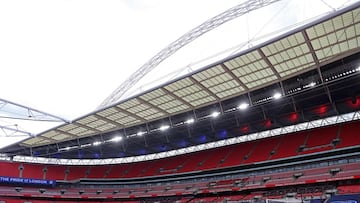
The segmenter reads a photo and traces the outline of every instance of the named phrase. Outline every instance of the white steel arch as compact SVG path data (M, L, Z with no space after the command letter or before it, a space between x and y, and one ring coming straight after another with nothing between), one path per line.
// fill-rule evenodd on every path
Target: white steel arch
M148 73L152 70L163 61L169 57L183 47L204 34L210 31L227 22L243 15L251 11L258 9L276 2L281 0L250 0L231 8L220 14L208 20L186 33L163 49L148 61L136 71L125 81L110 95L102 102L98 108L99 109L106 107L116 102L132 87L142 78Z

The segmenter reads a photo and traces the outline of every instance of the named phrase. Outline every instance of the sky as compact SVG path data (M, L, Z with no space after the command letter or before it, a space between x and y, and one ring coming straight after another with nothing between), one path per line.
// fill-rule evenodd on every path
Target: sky
M0 98L14 102L71 120L94 111L102 102L109 95L133 73L161 50L187 32L212 17L245 1L242 0L129 0L49 0L13 0L0 2ZM253 45L244 45L244 42L259 38L258 42L269 39L262 36L268 33L329 11L346 3L355 2L347 0L284 0L273 5L249 14L225 24L204 35L180 50L153 70L129 92L134 93L148 89L152 80L162 82L180 75L173 72L183 74ZM41 128L25 126L24 130L38 133L50 127ZM203 60L232 47L230 51L204 61Z

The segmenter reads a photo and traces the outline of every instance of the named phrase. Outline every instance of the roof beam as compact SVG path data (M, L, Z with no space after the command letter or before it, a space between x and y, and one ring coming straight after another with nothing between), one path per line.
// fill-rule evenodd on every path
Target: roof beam
M321 81L321 83L324 83L324 81L320 67L320 64L318 58L312 45L309 38L307 33L306 30L302 30L302 32L301 32L309 49L316 66L317 71ZM333 99L332 99L330 91L327 85L325 85L325 90L327 94L328 98L331 104L332 102L333 104Z
M189 76L189 79L194 83L201 87L202 90L206 92L211 96L213 97L218 101L220 101L220 99L217 95L212 92L202 84L194 78L192 77L194 76Z
M247 91L249 91L249 88L231 71L224 63L221 63L220 65L225 71L225 72L229 74L233 79L234 80L240 85Z
M168 94L177 100L178 100L183 103L187 105L193 109L194 107L194 106L180 97L176 95L170 91L163 87L159 88L166 93L167 94Z
M278 80L279 82L281 78L281 77L277 71L274 67L273 65L265 55L261 49L259 47L257 50L260 55L265 62L273 72L277 78Z
M118 111L122 113L127 114L127 115L132 117L143 122L147 122L148 121L143 118L139 116L128 111L117 106L112 107L114 108Z
M307 33L306 30L302 30L301 32L305 40L305 42L307 45L314 60L317 65L318 67L319 65L319 61L316 54L315 55L315 51L311 43Z
M142 103L147 105L152 108L157 110L158 111L163 113L168 116L169 116L169 113L162 109L158 107L143 99L139 97L137 97L136 100L140 101Z

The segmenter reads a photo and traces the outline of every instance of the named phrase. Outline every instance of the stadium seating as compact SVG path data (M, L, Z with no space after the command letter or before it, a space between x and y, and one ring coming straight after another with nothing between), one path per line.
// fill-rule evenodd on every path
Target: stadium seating
M48 165L46 166L47 170L46 175L46 179L57 180L64 180L65 178L66 171L67 167L66 166L56 165Z
M149 161L124 164L101 166L64 166L46 165L10 162L0 162L0 168L3 176L59 180L74 180L82 178L128 178L154 176L169 174L182 173L245 165L266 161L293 157L299 155L313 154L317 152L356 146L360 145L360 140L357 136L360 129L360 121L348 123L299 132L248 142L191 153L172 157Z
M308 154L333 149L334 147L333 141L336 139L338 134L339 128L338 126L329 126L331 127L319 128L310 131L307 138L305 144L304 142L304 147L300 154Z
M299 149L299 147L303 146L306 138L308 134L308 131L303 131L305 132L301 132L290 134L291 135L286 135L281 139L279 144L273 155L271 156L271 160L273 160L281 158L285 158L294 156L298 155Z
M18 177L20 177L20 173L19 166L20 168L20 163L15 163L17 162L12 163L8 162L0 162L0 166L1 176Z
M90 167L89 168L89 172L87 176L87 178L104 178L109 170L111 168L108 166L92 166Z
M265 161L269 159L269 158L274 152L275 147L277 146L280 141L281 137L279 136L275 137L263 139L262 139L255 141L254 146L254 147L250 153L248 158L245 160L244 160L243 164L253 163Z
M350 147L353 146L360 145L360 133L359 135L360 129L360 125L359 121L354 122L346 123L341 126L340 137L340 143L335 147L338 148Z

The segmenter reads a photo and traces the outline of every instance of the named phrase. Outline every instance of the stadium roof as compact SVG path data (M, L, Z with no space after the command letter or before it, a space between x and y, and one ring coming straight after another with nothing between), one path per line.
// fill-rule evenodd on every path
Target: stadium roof
M195 72L119 102L113 105L81 117L69 123L53 128L27 140L21 142L20 146L33 147L52 144L87 137L143 124L189 111L220 102L233 97L246 94L253 91L277 83L281 85L278 90L283 95L287 94L281 86L282 81L294 76L312 70L351 55L360 51L360 11L358 3L349 7L289 32L267 42L249 49L238 54L207 66Z

